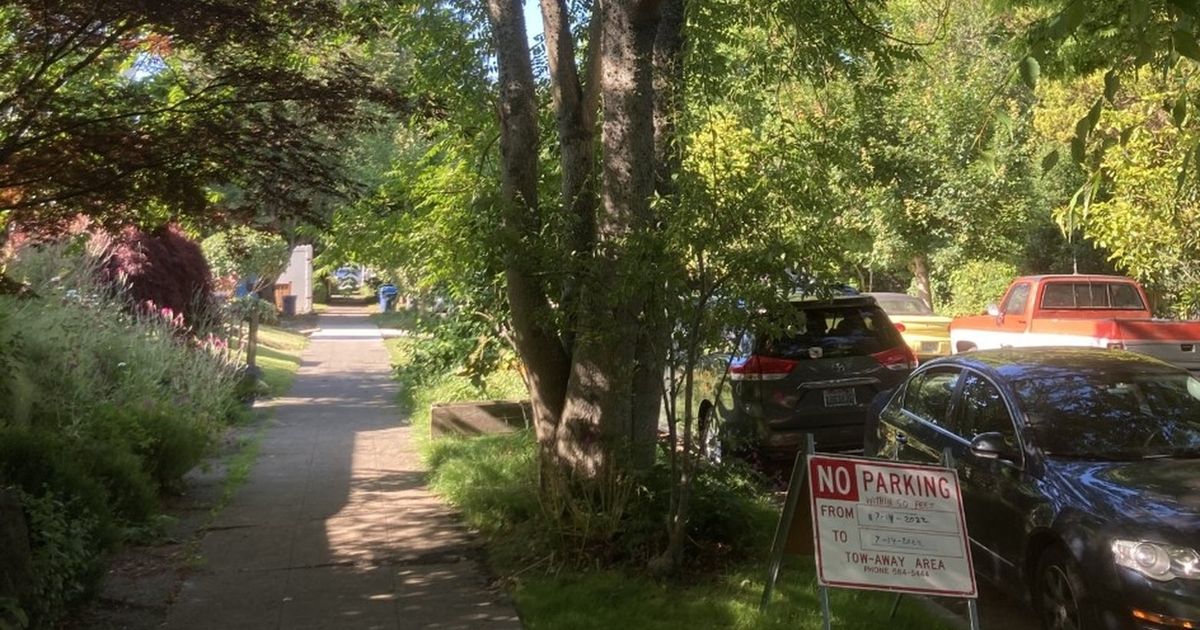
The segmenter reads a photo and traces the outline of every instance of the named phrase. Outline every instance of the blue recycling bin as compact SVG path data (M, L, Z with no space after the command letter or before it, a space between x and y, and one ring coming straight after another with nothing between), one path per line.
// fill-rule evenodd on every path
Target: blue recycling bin
M398 289L391 283L386 283L381 285L378 292L380 312L384 313L392 310L397 299L398 295Z

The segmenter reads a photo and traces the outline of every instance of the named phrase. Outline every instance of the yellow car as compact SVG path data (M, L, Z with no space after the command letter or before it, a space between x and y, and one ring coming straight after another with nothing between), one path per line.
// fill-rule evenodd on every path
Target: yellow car
M869 293L893 322L907 344L918 357L925 357L947 355L951 353L949 329L951 318L936 315L921 299L906 294L896 293Z

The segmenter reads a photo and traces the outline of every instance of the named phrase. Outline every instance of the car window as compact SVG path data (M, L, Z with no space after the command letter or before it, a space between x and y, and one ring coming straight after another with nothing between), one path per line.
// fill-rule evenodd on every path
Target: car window
M891 296L884 298L877 298L880 305L889 315L934 315L933 311L919 298L908 296L900 296L892 297Z
M801 305L797 320L781 336L765 336L759 340L759 352L765 355L800 360L816 358L830 358L867 355L880 352L903 344L899 334L880 308L873 305Z
M969 441L979 434L992 432L1001 434L1007 446L1015 452L1018 447L1015 430L1010 413L1001 393L995 385L979 375L969 373L965 377L959 403L956 408L955 418L951 428L954 432Z
M1200 381L1181 370L1073 368L1069 370L1044 370L1011 383L1025 414L1028 429L1036 444L1048 454L1081 458L1114 459L1167 456L1179 454L1200 455Z
M1030 288L1028 283L1020 283L1013 287L1006 299L1001 310L1005 313L1023 313L1026 307Z
M958 369L929 370L913 378L906 389L904 400L904 409L925 420L944 427L946 426L947 414L961 373Z

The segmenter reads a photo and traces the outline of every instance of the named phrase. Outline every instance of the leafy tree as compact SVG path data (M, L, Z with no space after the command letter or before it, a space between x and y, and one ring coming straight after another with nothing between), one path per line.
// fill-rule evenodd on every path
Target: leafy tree
M1146 284L1149 290L1165 299L1160 309L1180 315L1193 315L1200 304L1200 265L1200 243L1196 239L1196 229L1200 222L1197 181L1178 160L1197 132L1163 105L1177 102L1186 86L1175 77L1147 73L1126 82L1114 103L1108 105L1097 119L1092 133L1111 139L1111 146L1103 152L1088 185L1055 212L1065 231L1079 231L1105 248L1117 265ZM1050 139L1069 143L1075 134L1075 120L1085 112L1089 98L1104 94L1104 77L1100 73L1040 89L1042 100L1039 110L1039 126Z
M1021 2L1028 29L1020 69L1022 78L1045 102L1043 110L1060 148L1052 156L1076 164L1087 176L1057 214L1066 231L1079 229L1109 249L1114 262L1167 298L1167 308L1179 314L1195 312L1197 301L1195 289L1194 197L1195 180L1200 170L1200 121L1192 114L1200 97L1194 82L1200 57L1200 5L1162 0L1065 0L1048 5Z
M722 81L730 81L735 68L748 70L755 81L769 75L772 60L791 52L798 73L813 69L837 74L855 65L846 55L879 40L872 4L845 3L832 8L799 1L758 5L640 1L587 6L574 15L565 1L542 1L547 75L554 116L559 190L550 203L540 183L538 92L519 1L488 0L485 5L497 58L500 121L501 229L503 264L514 343L527 371L543 461L578 478L596 477L608 466L619 466L622 452L635 464L649 461L660 404L663 368L672 322L665 312L670 293L663 281L685 265L681 252L666 250L661 228L671 225L676 173L687 148L678 141L677 125L684 108L681 89L690 72L683 45L686 37L706 78L696 80L696 89L712 93ZM763 24L778 25L778 39L762 38L771 54L758 57L747 46L722 47L748 33L763 33ZM547 227L561 227L551 248L544 241ZM767 274L780 279L786 259Z
M878 271L906 265L913 275L916 294L933 306L938 299L936 287L949 269L969 260L1017 260L1031 225L1051 220L1039 185L1038 146L1032 137L1032 97L1020 86L1005 82L1012 65L1005 43L1014 36L1010 26L983 1L932 6L918 2L893 2L889 13L927 44L920 49L921 59L890 71L882 68L856 84L834 86L826 91L832 114L815 119L814 126L828 132L831 153L840 154L848 172L844 187L845 227L861 236L849 244L852 260Z
M286 269L290 253L289 245L278 235L264 233L242 225L210 236L202 242L201 247L215 275L219 277L236 277L239 282L249 282L249 292L245 297L235 299L236 312L249 324L246 345L246 361L249 366L256 367L257 342L258 328L265 312L274 315L274 306L261 300L257 294L274 283L275 279Z
M422 5L418 23L434 22L441 52L415 58L410 72L431 94L450 81L463 93L440 119L404 119L394 135L364 141L365 171L380 175L370 197L337 213L329 251L345 251L342 257L407 267L422 287L448 292L491 336L511 341L525 368L543 465L543 488L584 498L604 494L582 488L620 478L650 463L662 404L664 370L670 361L682 377L673 385L670 430L686 446L682 457L671 456L679 488L672 500L670 564L677 566L687 522L688 489L704 432L698 384L686 377L702 355L727 345L722 334L764 304L783 302L792 286L788 268L826 275L834 266L820 260L835 248L816 231L829 217L823 162L798 127L787 120L796 90L773 90L781 78L779 59L793 58L783 74L794 82L859 73L866 63L846 57L849 49L882 63L899 54L886 39L873 2L827 7L816 3L644 2L610 5L543 2L544 44L529 49L519 2L494 1ZM478 65L445 63L496 52L495 83ZM425 47L429 41L406 39L408 46ZM478 18L490 25L477 39ZM500 111L499 128L489 112Z
M232 184L255 195L244 203L221 203L229 221L244 221L268 204L289 216L311 217L321 196L344 193L344 176L328 156L336 154L334 131L348 128L360 119L360 104L365 96L383 97L359 65L353 40L334 28L342 16L339 4L328 0L228 2L30 2L14 0L0 6L0 105L0 220L14 218L24 224L45 223L82 212L117 226L140 220L155 226L170 218L206 215L221 197L212 194L213 185Z

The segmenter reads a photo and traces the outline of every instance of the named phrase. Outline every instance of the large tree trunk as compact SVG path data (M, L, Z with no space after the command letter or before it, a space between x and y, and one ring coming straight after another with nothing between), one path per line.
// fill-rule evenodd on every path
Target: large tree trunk
M579 477L595 477L608 466L650 461L653 455L653 431L658 413L646 418L648 407L634 404L638 351L648 340L640 339L642 313L655 302L655 271L645 267L654 260L644 239L653 225L650 202L654 189L654 154L652 53L659 20L659 3L655 0L607 3L603 12L600 44L605 54L600 83L604 116L602 130L603 159L602 205L597 217L597 245L580 294L580 335L575 345L572 371L559 434L559 452ZM610 461L618 452L629 460L619 463Z
M682 52L683 48L683 27L685 16L685 0L665 0L662 9L662 15L654 47L654 134L656 167L655 171L656 189L660 196L667 197L675 194L674 175L678 172L681 156L676 137L676 121L680 107L679 98L683 80Z
M553 458L569 369L568 357L557 335L548 325L549 302L544 288L535 274L535 264L526 254L534 249L524 243L538 234L540 223L537 192L538 172L538 131L534 81L521 0L487 0L486 6L493 30L498 60L499 114L501 131L502 195L505 203L502 231L506 248L505 265L507 288L513 327L513 340L525 368L525 376L532 403L535 428L545 463L550 463Z
M919 254L913 257L912 266L917 292L917 296L927 304L931 309L934 308L934 304L928 267L927 259L924 254Z

